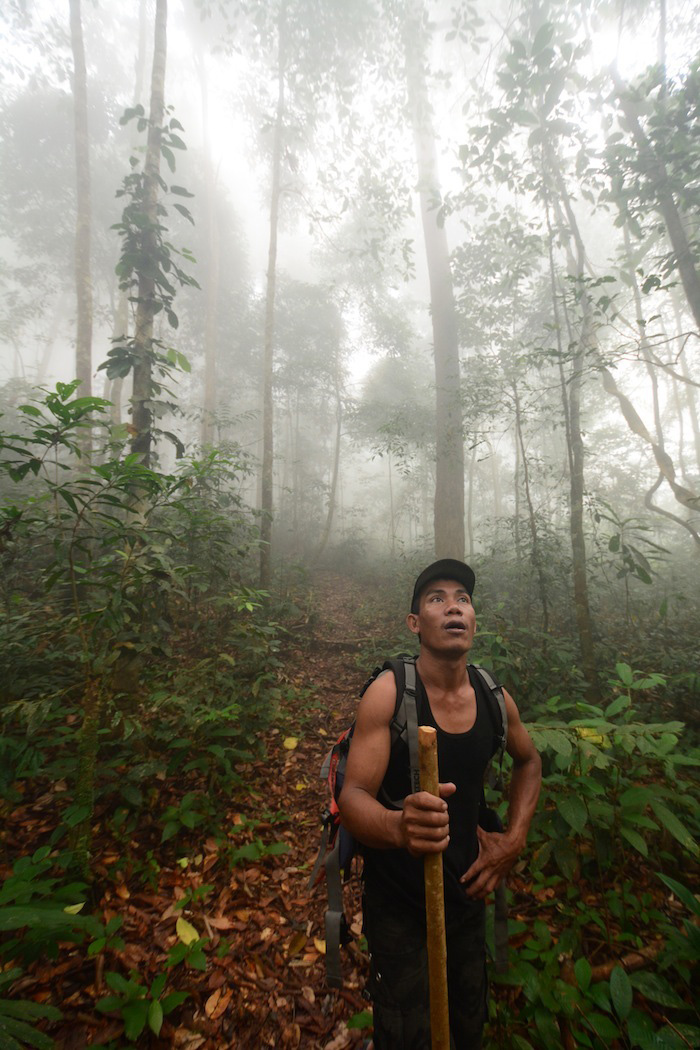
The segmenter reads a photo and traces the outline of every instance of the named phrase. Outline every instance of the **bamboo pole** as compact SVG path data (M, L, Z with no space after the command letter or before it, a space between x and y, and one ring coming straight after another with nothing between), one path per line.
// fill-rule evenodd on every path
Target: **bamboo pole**
M450 1040L447 983L447 963L442 853L437 853L424 856L424 863L430 1003L430 1017L432 1050L450 1050ZM420 780L421 789L439 797L439 784L437 750L437 734L435 728L420 726L418 732Z

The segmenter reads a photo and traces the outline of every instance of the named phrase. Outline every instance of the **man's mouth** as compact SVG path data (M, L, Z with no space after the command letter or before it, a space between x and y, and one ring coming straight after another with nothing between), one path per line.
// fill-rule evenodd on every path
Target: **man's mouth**
M466 630L466 627L464 623L460 621L450 621L444 625L444 629L448 631L455 632L462 632Z

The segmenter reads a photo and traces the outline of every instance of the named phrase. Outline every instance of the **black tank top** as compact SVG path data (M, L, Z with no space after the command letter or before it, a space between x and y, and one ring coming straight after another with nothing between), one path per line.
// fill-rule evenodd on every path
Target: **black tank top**
M447 733L437 725L424 687L417 674L416 693L418 725L431 725L437 730L439 777L441 782L453 782L458 790L447 800L450 825L450 841L444 855L445 902L447 911L453 913L482 905L467 898L459 880L478 855L477 827L484 775L489 760L494 751L495 729L486 688L477 672L468 667L469 677L476 696L476 716L474 724L466 733ZM365 879L369 889L380 891L416 910L424 911L423 860L412 857L406 850L383 850L364 847L363 851ZM410 774L407 745L398 744L393 747L382 787L388 798L399 799L410 793Z

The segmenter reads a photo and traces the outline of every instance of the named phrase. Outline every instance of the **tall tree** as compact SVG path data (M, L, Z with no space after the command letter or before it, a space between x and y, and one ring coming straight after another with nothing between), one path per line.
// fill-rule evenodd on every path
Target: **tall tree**
M271 556L273 509L273 466L274 460L273 393L274 339L275 304L277 272L277 251L281 182L283 127L285 103L285 1L281 1L279 8L277 30L277 96L272 157L272 183L270 195L270 213L265 305L263 362L263 393L262 402L263 424L263 441L261 483L261 515L260 585L263 590L269 589L271 577Z
M141 266L138 279L137 305L133 343L132 452L139 454L146 466L151 462L153 415L151 402L153 396L152 351L156 297L156 282L151 265ZM156 252L157 238L162 126L163 122L167 47L167 0L156 0L154 45L147 141L143 180L143 212L144 222L142 250L144 260L152 259Z
M88 115L87 78L81 16L81 0L69 0L71 42L73 58L74 138L75 144L76 182L75 282L77 304L76 363L75 373L81 384L81 396L90 396L92 392L92 336L93 310L90 256L91 240L91 187Z
M411 122L414 136L418 175L421 216L430 286L436 401L436 479L434 513L435 550L437 557L451 556L463 560L465 547L465 474L458 330L449 250L444 222L437 158L436 140L427 88L425 68L425 13L422 0L409 0L404 30L406 82Z

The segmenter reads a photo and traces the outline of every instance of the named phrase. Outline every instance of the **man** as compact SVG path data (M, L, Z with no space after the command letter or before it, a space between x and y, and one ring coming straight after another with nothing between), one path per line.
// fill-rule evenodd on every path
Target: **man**
M508 720L507 749L513 760L507 829L502 833L484 831L478 823L484 773L493 751L494 727L486 685L466 661L476 631L472 598L475 580L473 570L462 562L447 558L430 565L417 578L407 625L421 645L416 665L418 723L437 728L440 798L424 792L410 793L407 748L392 747L390 727L396 706L396 681L389 670L373 681L360 702L339 805L344 826L364 845L364 919L371 960L369 988L374 1002L374 1050L430 1050L430 1034L423 867L425 854L444 853L444 869L450 1027L454 1050L480 1050L486 1003L484 911L486 898L503 880L522 851L538 797L541 777L541 761L522 723L514 700L504 691ZM382 785L384 798L406 798L402 809L389 809L376 799Z

